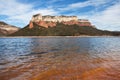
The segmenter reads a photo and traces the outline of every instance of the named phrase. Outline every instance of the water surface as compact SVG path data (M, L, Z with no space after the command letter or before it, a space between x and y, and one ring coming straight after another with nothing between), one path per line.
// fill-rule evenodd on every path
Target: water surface
M119 80L120 78L120 38L118 37L43 37L41 38L0 38L0 80L50 80L99 80Z

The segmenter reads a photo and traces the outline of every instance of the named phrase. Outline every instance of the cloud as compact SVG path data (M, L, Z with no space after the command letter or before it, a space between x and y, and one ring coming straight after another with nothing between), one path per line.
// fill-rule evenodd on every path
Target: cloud
M0 0L0 16L4 16L6 17L1 17L0 20L2 20L10 24L12 24L18 26L23 27L28 24L33 14L41 13L43 15L57 15L62 13L63 14L70 15L74 15L79 16L80 20L82 18L89 19L97 28L105 30L120 30L120 25L119 21L120 17L120 4L119 0L87 0L83 2L80 2L69 4L65 2L63 4L63 0L53 0L46 3L46 1L42 0L37 0L33 2L27 2L28 0L24 3L21 1L20 3L19 0L10 0L6 1L4 0ZM86 10L85 6L86 7L90 6L94 7L93 9L92 7L90 11L80 12L80 10ZM64 5L58 4L58 5L55 3L60 2ZM108 7L103 7L106 6ZM41 5L42 3L42 7ZM48 5L49 3L49 7ZM44 4L46 5L43 5ZM76 10L77 9L79 10ZM72 11L73 10L75 11Z
M26 4L28 5L20 3L19 3L15 0L10 0L6 1L4 0L0 0L0 12L1 10L0 14L3 15L9 15L7 16L17 15L27 12L32 8L32 5Z
M10 0L6 1L4 0L0 0L0 12L1 10L0 15L4 15L8 17L3 20L9 23L9 24L13 24L14 22L14 25L19 25L23 27L27 24L28 24L28 23L30 20L32 16L33 15L39 13L46 15L53 15L57 14L57 11L53 10L55 9L49 8L44 8L34 9L35 6L32 4L25 4L21 3L16 0Z
M24 23L24 24L29 22L32 17L32 15L39 13L46 15L50 15L57 14L57 12L56 12L52 9L42 9L34 10L30 9L32 10L27 12L28 13L23 13L18 15L8 16L10 17L6 19L10 20L14 20L12 21L16 20L15 21Z
M104 29L113 30L120 30L120 21L119 23L120 15L120 9L119 11L120 7L120 4L118 3L114 5L106 9L106 10L94 17L94 19L98 19L95 21L100 24L102 26L103 26ZM117 27L119 28L116 28Z
M111 0L89 0L87 1L74 3L67 5L68 6L64 8L60 8L60 10L69 10L74 9L83 8L89 6L93 6L97 8L97 7L102 5L103 7L104 3L106 6L106 3L113 1Z
M118 31L120 31L120 21L119 23L120 15L120 9L119 11L120 7L120 3L119 2L109 7L103 11L101 12L96 12L92 15L87 15L79 16L79 18L86 18L90 20L90 22L91 20L93 24L97 26L97 28L105 30Z

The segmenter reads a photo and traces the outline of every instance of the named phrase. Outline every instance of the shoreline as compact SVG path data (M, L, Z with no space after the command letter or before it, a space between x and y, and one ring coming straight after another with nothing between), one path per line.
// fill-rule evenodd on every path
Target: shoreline
M120 37L120 36L0 36L0 38L52 38L52 37L56 38L61 37L72 38L76 38L83 37L81 38L86 37L84 38L91 37Z

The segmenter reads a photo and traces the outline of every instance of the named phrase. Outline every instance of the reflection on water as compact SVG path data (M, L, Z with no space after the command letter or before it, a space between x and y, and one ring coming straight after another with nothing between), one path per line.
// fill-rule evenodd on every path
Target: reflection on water
M119 80L120 76L120 38L114 37L107 37L109 38L101 37L102 38L96 37L85 37L87 38L81 37L46 37L42 38L0 38L0 80L49 80L47 79L54 80Z

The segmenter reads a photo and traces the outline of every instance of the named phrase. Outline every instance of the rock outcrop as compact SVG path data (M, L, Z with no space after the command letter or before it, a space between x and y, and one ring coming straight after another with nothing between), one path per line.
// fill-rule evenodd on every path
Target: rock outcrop
M8 35L13 33L19 30L21 28L19 28L15 26L10 25L4 22L0 21L0 36Z
M54 22L61 22L66 21L64 22L73 20L75 21L79 21L78 20L77 16L53 16L49 15L43 16L40 14L36 14L35 16L34 14L31 21L37 22L41 21Z
M38 25L46 28L51 27L57 26L55 25L58 23L62 23L66 25L74 25L75 24L81 26L86 26L93 27L93 25L88 21L90 20L84 19L78 19L77 16L54 16L46 15L48 16L43 16L40 14L36 14L35 16L34 14L29 24L29 28L33 28L33 23L39 24Z

